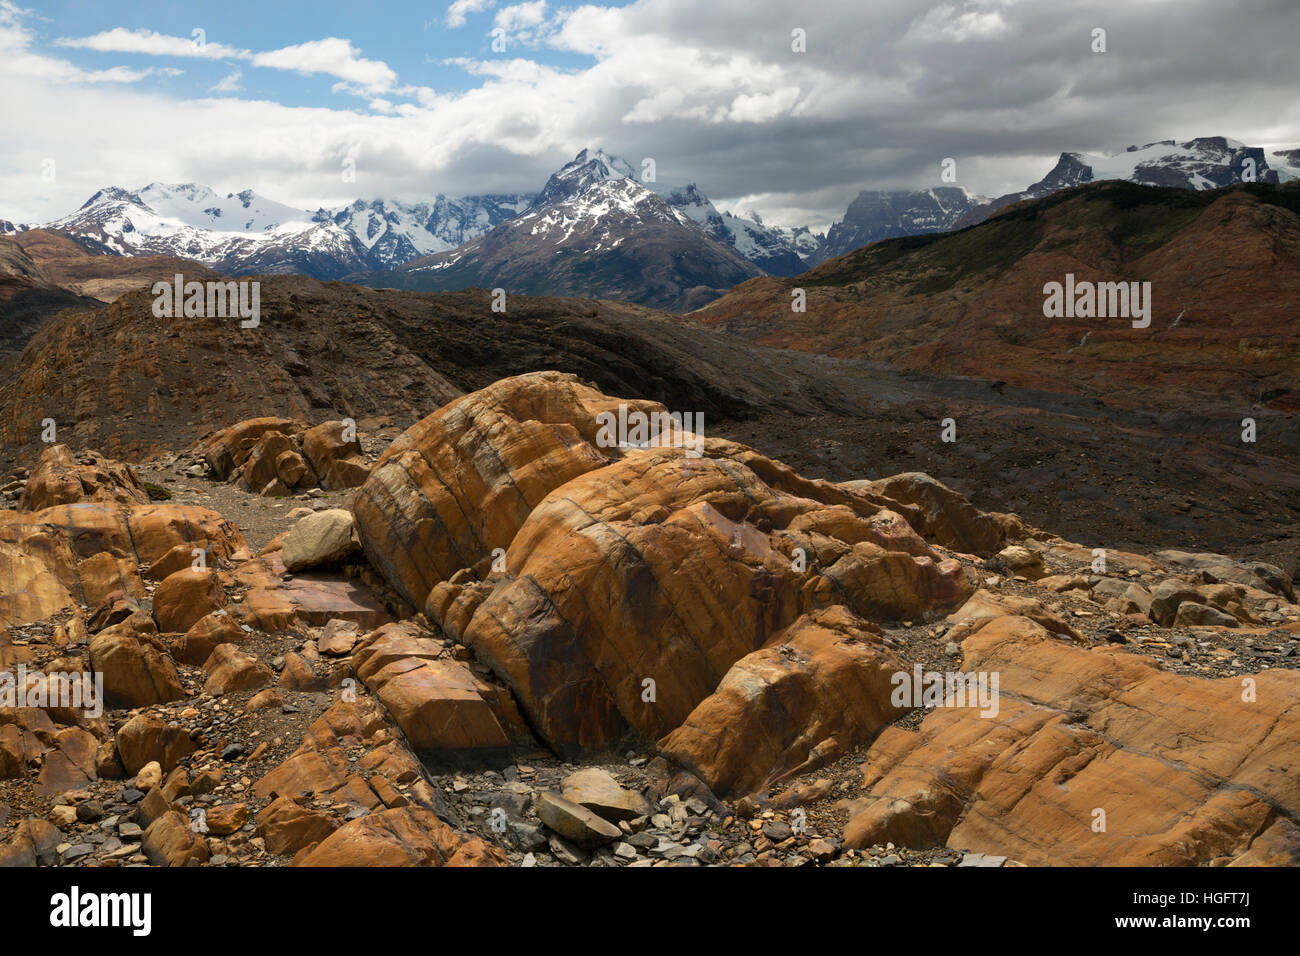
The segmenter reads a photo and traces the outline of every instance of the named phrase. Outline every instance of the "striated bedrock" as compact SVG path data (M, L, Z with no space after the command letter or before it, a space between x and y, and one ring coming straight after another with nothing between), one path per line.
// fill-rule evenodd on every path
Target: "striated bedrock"
M65 444L51 445L42 452L26 483L18 508L23 511L38 511L58 505L89 501L115 502L121 504L148 504L150 498L136 472L130 465L110 460L93 451L83 451L75 456Z
M868 742L907 711L891 702L894 676L907 673L907 666L878 639L877 629L840 605L803 616L760 649L737 660L714 691L693 710L683 724L658 743L662 754L693 771L720 797L754 793L790 777L826 765L862 743Z
M246 546L236 526L212 510L190 506L170 505L123 506L99 502L82 502L31 512L0 511L0 626L41 620L70 605L81 604L94 608L113 592L120 591L130 597L143 597L145 590L140 574L171 552L184 553L187 563L193 550L205 550L209 564L226 561Z
M877 494L898 502L917 506L920 522L917 529L926 539L960 552L989 556L997 552L1008 541L1021 539L1033 533L1016 515L981 512L966 498L924 473L908 472L877 480L857 480L841 483L846 489Z
M847 802L846 846L861 847L890 840L910 846L939 845L1005 855L1031 865L1182 865L1238 863L1300 864L1300 779L1293 770L1300 761L1300 672L1270 669L1248 677L1210 680L1164 672L1140 658L1109 647L1087 650L1064 643L1026 617L1005 616L991 619L963 641L963 672L998 677L996 714L974 706L938 706L915 731L887 728L870 748L864 766L864 798Z
M845 604L849 615L916 616L961 599L970 589L957 562L888 549L872 541L871 519L857 519L858 542L831 537L815 527L822 504L772 491L745 468L729 461L707 461L683 478L681 457L663 451L633 453L628 459L565 485L535 510L506 554L507 574L479 585L445 585L435 590L425 611L441 623L467 619L461 639L511 688L537 734L560 753L608 751L630 734L656 740L681 725L741 658L757 650L808 611ZM456 614L462 594L474 606L472 614ZM803 571L794 553L800 547L809 555Z
M627 736L657 740L680 726L740 659L759 649L803 614L839 604L861 619L912 619L961 603L973 589L959 562L934 551L913 529L914 507L806 478L742 445L674 431L659 447L609 447L598 439L600 413L619 409L662 415L668 410L652 402L620 402L560 373L535 373L499 382L449 405L409 430L393 444L353 502L358 531L369 559L392 585L448 634L464 642L509 686L539 737L560 753L607 752Z
M359 536L368 560L409 603L420 608L434 585L465 567L489 566L494 548L507 548L531 511L555 488L618 457L618 448L597 448L598 413L617 410L620 404L647 413L663 409L658 403L615 399L582 384L575 376L554 372L539 372L506 379L454 401L409 428L383 454L352 502Z
M369 473L354 426L346 421L327 421L312 427L297 421L269 416L245 420L206 436L196 445L194 451L204 459L211 473L220 481L232 481L245 491L271 496L286 496L294 492L318 487L327 490L339 490L355 487L363 483Z

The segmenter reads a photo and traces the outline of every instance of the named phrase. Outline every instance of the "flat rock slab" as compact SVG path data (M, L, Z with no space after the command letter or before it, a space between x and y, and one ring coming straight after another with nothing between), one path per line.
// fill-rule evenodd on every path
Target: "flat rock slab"
M552 792L540 794L537 803L538 818L553 831L583 849L594 849L620 839L623 835L620 829L584 807L571 802Z
M614 823L649 814L653 808L641 793L623 788L608 771L595 767L582 770L568 776L562 783L562 795L565 800L586 808L609 822Z

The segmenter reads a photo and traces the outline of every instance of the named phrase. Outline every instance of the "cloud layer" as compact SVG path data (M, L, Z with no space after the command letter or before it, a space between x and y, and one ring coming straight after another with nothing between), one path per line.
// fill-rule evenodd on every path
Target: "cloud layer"
M1223 134L1259 145L1300 141L1300 67L1291 48L1300 31L1300 7L1291 0L1047 1L973 0L969 2L830 0L814 7L760 0L641 0L625 8L455 0L437 26L464 36L465 55L449 62L474 82L465 91L445 92L405 82L379 50L361 50L349 38L304 36L298 44L258 50L252 36L235 46L124 28L37 44L30 14L0 0L0 80L6 87L6 137L0 148L0 218L40 221L67 213L102 185L194 180L224 191L249 187L281 201L307 207L375 195L415 196L538 189L548 173L583 146L601 146L634 162L653 156L662 181L696 181L711 196L783 224L826 228L860 189L937 186L943 158L956 158L959 184L986 195L1010 191L1042 176L1062 150L1104 152L1161 139ZM334 94L323 106L289 105L240 96L252 70L281 70L327 84ZM156 80L196 59L229 61L226 78L197 98L181 99ZM71 59L80 49L121 56L123 63L108 69L82 70ZM343 182L341 163L356 160L356 182ZM50 157L58 162L55 182L40 177ZM1095 29L1105 30L1106 52L1093 52Z

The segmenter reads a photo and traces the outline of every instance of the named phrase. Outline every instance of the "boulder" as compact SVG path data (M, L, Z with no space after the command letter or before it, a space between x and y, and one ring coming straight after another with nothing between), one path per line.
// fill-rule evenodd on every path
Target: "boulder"
M823 503L807 496L821 492L833 499L832 486L804 488L795 496L767 483L759 473L781 480L767 460L704 459L687 466L680 449L648 449L570 481L534 509L505 554L510 574L498 580L466 625L461 639L510 687L536 733L563 754L611 750L630 729L655 740L675 729L717 686L732 665L807 612L843 603L864 619L913 619L962 601L972 590L960 564L933 553L918 539L906 544L919 554L882 548L873 538L892 539L896 527L889 514L879 529L867 504L858 515L845 502Z
M302 449L313 470L320 480L320 487L329 491L358 487L368 478L370 471L364 460L361 445L355 434L355 429L348 429L343 421L329 421L308 429L302 436Z
M1171 565L1203 572L1215 581L1227 582L1245 585L1280 596L1295 604L1296 598L1292 580L1282 569L1274 565L1258 561L1238 561L1225 555L1210 553L1192 553L1175 550L1166 550L1155 553L1154 557Z
M163 783L163 771L160 763L156 759L144 765L137 773L135 777L135 788L147 792L155 788L161 787Z
M174 656L182 662L201 667L217 646L226 644L238 645L248 641L248 633L223 609L207 614L192 625L173 649Z
M11 837L0 849L0 867L16 867L53 866L58 863L58 849L64 838L63 833L49 822L38 817L28 817L19 823Z
M162 633L183 633L208 614L225 607L226 600L218 572L205 568L185 568L170 575L159 585L153 596L154 616Z
M1178 605L1173 622L1174 626L1209 626L1235 628L1239 626L1237 619L1231 615L1208 605L1190 601L1184 601Z
M997 553L996 557L1012 574L1021 575L1035 581L1046 576L1041 554L1037 551L1018 545L1009 545Z
M544 792L538 797L536 808L538 816L542 823L561 836L584 849L596 849L622 837L622 831L616 826L585 807L571 802L552 792Z
M291 432L298 426L293 420L274 417L262 417L243 421L215 433L203 439L195 449L203 457L215 477L222 481L229 480L237 469L246 461L254 447L266 432Z
M806 612L842 604L867 619L914 619L965 600L973 588L960 563L932 550L896 509L911 507L808 479L744 446L667 430L657 445L619 447L601 439L603 414L660 416L672 425L663 406L605 396L566 374L536 373L502 381L458 400L413 426L392 444L354 499L357 527L369 561L400 594L467 645L508 686L541 739L563 754L611 750L631 731L653 741L675 729L717 686L730 667Z
M950 638L959 643L963 637L985 621L1009 615L1018 615L1030 618L1053 633L1078 640L1083 638L1074 628L1035 600L1012 594L1001 594L981 587L964 604L945 619L949 624L956 625L950 633Z
M873 481L857 480L843 483L843 487L856 492L865 492L881 496L903 504L916 506L919 522L916 530L926 539L963 553L991 556L1001 549L1007 538L1008 517L983 513L975 508L967 498L924 473L908 472Z
M309 475L309 469L307 463L297 451L291 450L286 450L277 455L274 466L276 475L286 488L292 489L301 486L306 486Z
M202 550L187 543L183 543L175 546L154 562L148 566L144 573L147 578L156 581L162 581L175 572L195 566L196 552Z
M243 490L266 495L266 488L273 483L280 483L280 488L284 487L277 470L277 460L287 453L296 453L296 445L291 437L282 432L268 430L259 437L236 474L236 482Z
M369 675L364 682L385 707L420 758L427 763L502 766L510 761L509 742L487 699L490 693L461 662L410 657L389 664Z
M104 696L110 706L141 707L181 699L184 693L177 671L171 659L150 641L120 624L101 632L93 638L89 646L89 659L92 670L102 677Z
M47 743L40 772L34 790L39 795L45 796L85 789L97 779L96 762L99 740L91 733L81 727L64 727L55 732Z
M237 803L213 806L205 810L205 823L210 834L218 836L226 836L234 833L241 829L248 821L250 817L250 806L246 803Z
M240 651L234 644L220 644L214 649L204 665L203 670L207 677L204 687L205 693L216 695L254 690L271 684L275 677L270 669L253 657Z
M334 619L327 623L317 643L318 650L323 654L334 656L346 656L351 654L353 647L361 638L360 629L356 622L339 619Z
M123 768L128 776L134 776L151 761L160 764L160 772L169 772L178 765L183 758L195 750L195 746L188 732L182 727L171 725L157 715L145 713L132 718L120 728L116 736L117 751Z
M190 506L170 505L123 506L97 502L83 502L30 513L0 511L0 579L8 584L0 594L0 627L44 619L73 604L99 605L107 588L139 595L138 573L179 545L207 549L211 561L227 558L246 545L235 527L215 512ZM83 583L82 568L88 572Z
M266 495L282 496L292 490L318 487L328 490L339 490L358 486L366 480L370 472L354 428L342 421L328 421L312 427L291 419L259 418L239 423L205 438L197 448L219 480L236 480L247 490Z
M456 400L411 427L388 447L353 500L358 532L369 561L412 606L419 608L436 583L491 556L494 548L506 548L531 511L548 493L568 480L607 463L618 450L596 448L597 413L616 408L619 402L581 384L575 376L541 371L505 380ZM662 407L649 402L628 402L632 409L652 411Z
M209 858L209 849L206 841L192 826L190 820L173 810L168 810L152 822L144 832L141 850L154 866L180 867L205 863Z
M569 802L584 807L603 819L616 824L621 821L648 815L654 811L648 800L639 792L622 787L609 772L599 768L591 767L572 773L562 781L561 797Z
M304 807L288 797L279 797L266 806L258 815L256 833L265 840L267 852L274 854L294 854L306 847L316 844L328 837L338 826L337 821L328 813Z
M295 652L291 652L285 656L285 663L277 681L278 686L285 690L308 692L319 692L327 690L332 684L323 667L319 672L312 662Z
M1176 579L1169 579L1160 583L1153 591L1149 613L1152 620L1163 626L1168 627L1174 624L1179 605L1185 601L1200 601L1200 594L1196 586L1188 582Z
M351 512L341 509L330 509L314 513L299 520L284 540L281 553L284 567L291 572L339 563L360 549Z

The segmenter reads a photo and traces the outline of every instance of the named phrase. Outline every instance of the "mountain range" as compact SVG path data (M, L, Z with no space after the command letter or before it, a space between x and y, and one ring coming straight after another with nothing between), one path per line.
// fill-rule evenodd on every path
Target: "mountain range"
M486 194L413 203L395 199L359 199L339 209L303 210L246 191L221 195L204 185L154 183L135 191L115 186L100 189L77 210L40 228L75 238L94 253L123 256L168 256L198 261L225 275L302 274L321 279L343 279L373 286L433 291L482 286L515 293L589 295L680 311L697 308L738 283L759 275L794 276L824 261L887 238L944 232L976 223L1008 205L1095 180L1110 179L1199 190L1217 188L1241 180L1247 167L1259 183L1277 183L1300 177L1300 149L1267 151L1222 137L1203 137L1186 142L1160 141L1107 157L1066 151L1043 179L1021 191L988 200L953 184L924 190L862 191L825 235L766 225L759 216L721 212L696 183L664 184L643 176L627 161L602 150L582 150L533 194ZM0 235L17 235L38 227L0 220Z

